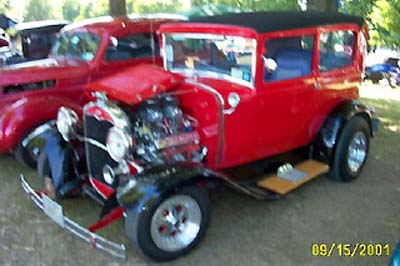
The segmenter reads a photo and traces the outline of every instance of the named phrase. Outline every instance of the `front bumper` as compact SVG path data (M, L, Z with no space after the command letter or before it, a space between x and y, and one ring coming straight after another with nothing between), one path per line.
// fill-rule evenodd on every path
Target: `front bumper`
M124 245L115 243L108 240L96 234L91 232L87 229L81 226L67 217L62 214L62 207L55 202L51 200L47 197L42 197L36 192L30 186L26 181L22 173L19 178L22 186L24 190L29 196L36 206L41 210L48 216L57 224L61 227L75 236L88 243L91 248L99 249L111 255L120 259L126 259L125 250L126 250Z

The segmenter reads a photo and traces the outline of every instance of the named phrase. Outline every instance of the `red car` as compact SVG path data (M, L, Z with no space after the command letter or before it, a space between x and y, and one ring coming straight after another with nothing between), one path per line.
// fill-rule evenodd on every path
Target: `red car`
M48 59L33 61L7 66L0 69L0 152L13 152L18 160L34 168L39 150L37 145L30 143L30 140L44 129L41 125L56 118L58 109L63 105L79 113L82 105L86 102L83 92L83 85L89 82L122 70L123 68L141 63L161 63L156 35L156 31L161 24L172 19L150 18L143 17L119 18L104 17L71 24L64 28L58 37L52 49L51 55Z
M218 185L226 185L257 199L276 199L323 173L339 181L349 182L359 177L367 159L371 137L378 128L379 120L373 116L373 110L357 101L365 49L364 22L361 18L337 14L284 12L262 12L224 15L197 19L189 22L162 25L160 31L164 68L148 65L133 67L88 85L86 91L93 99L84 106L82 119L74 110L64 107L59 110L56 126L39 138L47 143L39 159L38 172L47 193L36 194L21 176L24 188L39 207L57 223L86 241L119 257L124 257L125 247L108 241L93 233L118 218L124 217L127 235L133 245L146 256L157 261L171 260L193 249L205 234L210 218L210 195ZM81 192L92 197L103 205L101 219L86 230L62 215L62 207L50 198L63 198ZM246 180L235 167L254 166ZM237 53L229 53L228 45L237 47ZM351 47L351 55L344 47Z

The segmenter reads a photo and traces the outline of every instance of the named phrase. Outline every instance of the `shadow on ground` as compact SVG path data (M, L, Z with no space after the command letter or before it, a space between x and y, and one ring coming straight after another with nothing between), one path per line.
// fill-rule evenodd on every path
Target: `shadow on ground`
M192 252L170 264L176 265L364 265L387 265L390 257L361 257L357 255L351 258L334 255L330 257L312 257L311 246L315 243L389 243L393 249L400 238L400 185L399 181L400 165L399 161L400 139L400 102L388 99L365 99L368 104L375 105L384 122L383 131L373 140L369 160L360 179L353 183L345 184L331 181L322 176L278 201L272 202L257 201L230 191L222 192L212 206L212 219L208 233L202 243ZM123 220L101 232L104 237L127 244L127 261L118 261L98 251L92 250L85 244L57 227L38 211L23 193L17 178L20 172L24 173L30 181L37 185L37 175L32 171L22 167L9 155L1 155L0 163L0 265L72 265L154 265L130 247L124 236ZM74 199L62 202L66 213L81 224L87 225L96 219L100 208L88 199Z

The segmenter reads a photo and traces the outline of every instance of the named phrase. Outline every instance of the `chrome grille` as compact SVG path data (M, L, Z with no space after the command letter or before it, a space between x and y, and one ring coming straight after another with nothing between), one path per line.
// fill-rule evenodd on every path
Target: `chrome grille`
M109 156L108 152L101 148L86 140L85 146L88 169L89 173L92 177L104 182L103 175L103 167L107 164L113 168L117 167L119 165ZM108 130L114 125L110 122L105 120L99 120L95 117L87 114L85 114L84 119L85 137L94 140L106 146L106 139Z

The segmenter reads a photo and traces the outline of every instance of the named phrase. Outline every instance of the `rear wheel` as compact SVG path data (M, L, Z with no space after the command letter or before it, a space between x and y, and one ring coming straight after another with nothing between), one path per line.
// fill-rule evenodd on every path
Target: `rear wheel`
M168 261L176 258L188 252L197 245L204 235L209 223L210 211L210 206L208 195L202 188L194 187L186 187L177 193L166 197L149 209L138 214L128 211L125 224L127 235L131 242L146 256L156 261Z
M356 179L360 174L364 166L368 156L370 140L370 129L366 120L361 117L354 117L345 125L338 139L333 157L331 163L331 169L329 175L332 179L348 182Z

